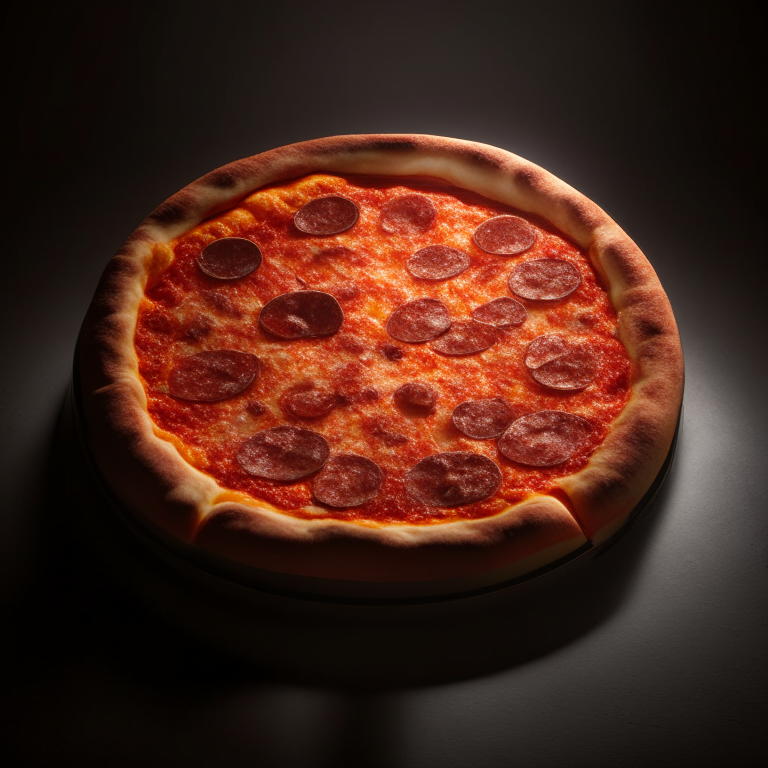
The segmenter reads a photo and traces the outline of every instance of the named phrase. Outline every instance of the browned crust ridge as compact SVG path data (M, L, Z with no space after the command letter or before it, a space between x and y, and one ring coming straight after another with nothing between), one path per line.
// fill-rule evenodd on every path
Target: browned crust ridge
M94 458L110 486L130 510L171 536L247 566L302 576L355 581L399 582L447 579L500 571L512 577L554 561L590 540L598 544L621 526L656 477L670 449L682 399L683 361L677 328L668 299L654 271L642 252L611 218L594 203L546 171L506 151L477 143L435 136L381 135L331 137L282 147L225 165L187 186L155 209L130 237L105 269L81 332L78 360L85 430ZM139 306L149 274L158 268L152 251L158 243L167 243L216 213L226 210L262 186L318 172L430 178L463 188L545 219L586 250L618 313L619 334L633 364L633 387L630 400L584 469L557 482L579 524L561 501L551 496L535 496L491 518L421 526L377 526L329 520L305 520L282 514L265 504L236 502L212 478L187 464L171 442L159 436L149 417L133 341Z

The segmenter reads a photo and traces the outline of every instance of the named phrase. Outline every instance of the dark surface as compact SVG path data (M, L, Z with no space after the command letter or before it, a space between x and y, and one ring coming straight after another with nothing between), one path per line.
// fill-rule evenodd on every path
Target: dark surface
M144 766L538 766L755 765L765 746L767 605L765 276L757 108L762 90L757 20L721 6L696 5L540 3L388 4L367 12L359 4L221 4L213 14L196 3L138 3L111 10L81 3L24 12L6 19L7 193L3 284L2 469L3 705L3 748L19 765ZM397 616L270 611L262 643L274 646L277 663L243 664L192 638L128 593L72 531L72 508L88 503L89 487L72 482L66 431L56 434L77 331L105 261L152 208L187 182L227 161L297 140L342 133L423 132L477 140L511 150L547 168L599 203L636 239L661 275L680 324L687 364L685 415L674 466L653 509L627 536L576 576L524 594ZM60 490L62 472L74 491Z

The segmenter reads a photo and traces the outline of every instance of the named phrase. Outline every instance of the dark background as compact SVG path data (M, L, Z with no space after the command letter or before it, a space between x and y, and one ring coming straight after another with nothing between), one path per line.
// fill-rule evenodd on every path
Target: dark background
M363 4L172 3L60 4L5 12L5 180L0 427L3 500L0 534L3 606L3 748L18 765L143 766L596 766L754 765L765 750L767 606L765 268L762 146L756 109L765 98L759 25L743 8L703 3L415 3ZM94 505L91 488L78 474L71 429L59 423L78 329L104 264L149 211L186 183L223 163L284 144L329 134L419 132L476 140L510 150L549 169L604 207L642 247L662 278L678 318L688 367L684 416L673 470L650 513L607 553L569 577L526 591L438 606L377 611L268 602L258 612L250 664L195 639L125 588L77 528L81 510Z

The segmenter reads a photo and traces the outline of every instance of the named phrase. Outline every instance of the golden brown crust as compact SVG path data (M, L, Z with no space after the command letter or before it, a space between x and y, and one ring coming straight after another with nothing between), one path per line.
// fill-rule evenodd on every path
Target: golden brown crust
M621 233L611 232L610 239L597 238L592 261L605 276L611 298L618 313L620 335L634 365L632 396L601 447L582 471L559 481L558 485L569 497L586 533L594 543L600 543L621 526L658 474L671 447L682 398L684 373L682 351L672 310L652 268L638 248Z
M655 273L639 249L600 208L551 174L505 151L480 144L438 137L374 135L334 137L283 147L232 163L197 180L157 208L128 240L106 269L82 329L79 359L83 408L88 438L100 468L121 499L138 514L177 537L245 564L287 573L326 578L379 581L433 580L476 575L518 562L537 563L536 553L579 547L585 540L564 505L551 498L530 500L493 518L437 525L376 527L325 520L298 520L256 505L217 500L227 497L211 478L188 465L171 443L157 435L147 413L133 342L138 308L147 278L167 243L211 215L231 207L259 187L314 172L430 177L470 190L548 220L588 252L618 311L620 336L632 359L636 377L630 402L584 470L558 483L588 536L598 542L621 524L654 479L669 450L682 396L682 356L672 310Z
M501 568L534 555L544 547L559 546L565 555L587 542L581 530L563 505L551 497L535 496L492 518L435 525L374 527L347 524L336 520L301 520L278 513L231 503L220 504L204 521L194 540L197 545L243 564L278 572L332 579L348 580L351 567L358 581L423 581L466 577Z

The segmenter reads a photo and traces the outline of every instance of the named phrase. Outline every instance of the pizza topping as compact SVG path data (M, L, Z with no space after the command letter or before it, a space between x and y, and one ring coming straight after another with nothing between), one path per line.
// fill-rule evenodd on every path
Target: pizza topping
M422 382L409 382L400 386L394 393L393 397L396 404L400 410L413 415L429 415L435 411L437 399L437 393L434 388L429 385Z
M409 437L397 431L397 425L392 418L385 416L378 416L373 418L368 418L364 420L364 426L376 440L389 447L403 445L409 442Z
M294 216L294 224L302 233L318 236L326 236L341 233L351 228L357 221L359 217L359 210L356 204L346 198L334 195L315 199L305 204Z
M355 186L352 178L323 176L264 187L243 208L255 216L224 212L171 242L174 261L154 276L139 309L135 346L149 412L158 430L188 449L198 465L223 487L300 519L314 518L323 506L326 518L371 525L425 524L488 517L534 493L549 493L563 474L580 471L631 393L632 369L616 333L617 317L584 251L546 226L536 227L532 248L515 256L492 255L471 240L478 225L515 211L440 187L426 191L379 177ZM589 421L592 430L569 459L553 466L533 467L510 461L495 445L519 416L547 409L570 411ZM244 391L221 402L195 402L172 396L169 372L182 360L205 349L251 352L258 360L258 374ZM337 507L316 481L327 465L330 485L341 493L347 487L330 472L333 456L363 455L380 467L384 479L377 496L356 506ZM293 215L307 202L330 195L354 201L361 211L353 228L334 236L311 236L293 226ZM216 242L206 256L228 253L224 234L255 242L263 253L259 269L242 279L213 279L199 264L204 244ZM502 484L485 501L465 463L431 458L408 480L437 505L459 505L449 509L418 502L406 489L405 475L419 460L442 451L465 451L485 455L503 474ZM390 223L383 210L412 212L423 196L438 211L426 232ZM515 293L549 298L563 268L582 282L569 299L532 301ZM532 439L532 428L517 437L517 461L535 461L523 438ZM175 373L177 397L195 376ZM354 498L336 496L336 504L355 504ZM541 334L558 334L556 339L530 341ZM464 485L449 475L470 474ZM479 228L477 242L490 248ZM197 384L209 398L213 389ZM469 267L451 278L469 259Z
M466 270L470 263L470 257L461 250L443 245L434 245L420 249L409 258L405 267L412 276L419 279L437 281L454 277Z
M328 293L317 291L306 290L283 294L272 299L264 305L259 316L259 322L263 330L281 339L292 340L303 338L331 335L339 330L344 320L344 314L337 300Z
M542 411L527 415L515 420L498 441L498 447L503 456L518 463L535 467L552 467L567 461L584 445L592 430L590 422L580 416L560 411Z
M403 349L395 345L388 343L381 344L381 354L388 360L395 362L400 360L406 355Z
M586 347L572 343L555 334L550 334L536 337L528 346L525 357L525 364L534 380L546 387L559 390L579 390L587 386L594 378L596 371L596 361L591 351Z
M445 332L452 325L447 307L440 300L429 298L421 298L403 304L390 315L386 325L387 332L391 337L401 341L412 343L419 343L429 341L436 338Z
M280 403L286 411L292 415L304 419L317 419L330 413L337 406L337 398L335 394L321 389L308 388L304 389L295 389L285 394Z
M183 338L195 341L199 341L210 335L214 327L213 321L207 316L200 313L193 316L188 322Z
M243 444L237 455L237 461L249 474L269 480L281 482L292 482L314 473L324 465L330 452L329 445L323 436L313 431L293 426L279 426L259 432Z
M521 303L510 297L500 297L477 307L472 311L472 316L475 321L500 328L504 328L521 325L527 319L527 311Z
M370 403L377 402L381 398L381 394L377 388L373 387L367 387L362 389L359 396L360 401Z
M431 200L421 194L411 194L396 198L384 204L381 211L380 222L382 229L389 234L400 234L404 235L419 234L427 231L433 226L436 216L436 210Z
M354 507L362 505L374 498L380 491L383 481L383 472L374 461L356 454L342 454L330 458L316 478L313 485L313 493L317 501L333 507Z
M353 251L347 246L335 244L318 250L314 253L315 258L320 259L332 259L336 258L349 257L353 255Z
M491 497L499 487L502 481L501 469L490 459L477 453L459 451L442 453L430 456L417 463L405 476L405 488L413 498L422 503L435 507L454 507L479 502Z
M200 352L180 360L171 371L168 378L168 389L171 395L180 399L196 402L215 402L236 396L248 388L258 375L259 369L259 362L257 357L251 354L230 350L217 350Z
M242 317L243 313L226 293L220 290L206 290L200 294L207 306L214 310L214 314L226 315L233 318L238 319Z
M478 227L474 234L474 242L483 250L494 255L511 256L519 254L529 249L534 244L536 237L534 229L523 219L513 215L502 215L487 220Z
M344 350L352 353L358 355L362 353L367 349L367 345L357 336L350 334L340 333L336 338L339 347Z
M458 321L452 324L449 331L432 342L430 346L436 352L451 356L460 356L478 353L491 347L497 339L496 331L490 326L479 323L472 320Z
M268 409L260 402L255 400L246 404L245 410L249 414L254 417L259 417L265 414Z
M333 294L339 301L350 301L356 298L360 295L360 290L356 284L349 282L334 285Z
M232 280L244 277L256 270L262 264L262 256L259 246L250 240L238 237L228 237L214 241L206 246L198 258L197 263L202 272L211 277L221 280Z
M498 437L514 421L516 414L508 402L501 398L492 398L463 402L455 408L452 415L452 422L457 429L468 437L475 439L487 439Z
M575 291L581 283L581 276L577 268L571 263L562 259L546 258L527 261L516 266L510 275L508 283L512 293L523 298L531 300L557 300L565 298Z

